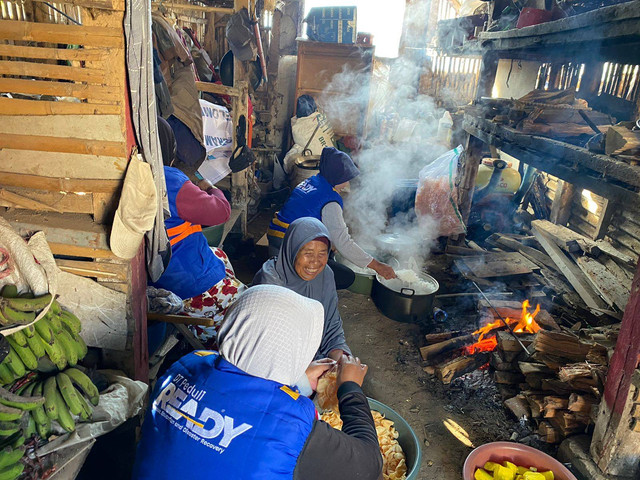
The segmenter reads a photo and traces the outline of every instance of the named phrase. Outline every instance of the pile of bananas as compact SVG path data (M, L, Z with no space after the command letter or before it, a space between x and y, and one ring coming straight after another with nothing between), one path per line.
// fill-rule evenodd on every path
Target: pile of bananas
M8 336L10 347L9 353L0 366L0 384L6 385L23 376L29 371L36 370L50 371L53 364L59 371L68 366L74 366L87 354L87 346L79 334L81 327L81 321L71 313L62 309L58 302L54 300L49 311L42 319ZM13 298L5 297L7 286L2 291L0 298L0 311L5 311L9 308L22 313L28 313L33 316L31 322L35 317L35 310L28 311L16 310L20 308L26 310L34 307L40 309L47 305L51 299L49 295L33 298Z
M23 456L25 439L36 437L47 440L52 432L52 421L57 422L61 428L69 432L76 430L76 421L90 421L94 406L98 404L100 393L89 377L75 366L87 353L87 346L80 336L81 321L70 312L63 310L57 301L53 301L50 294L37 297L30 295L19 295L15 286L7 285L0 292L0 326L25 325L33 322L38 312L51 303L50 309L42 319L6 337L9 344L8 354L0 365L0 402L0 480L17 479L24 470Z
M27 432L24 427L30 422L26 416L31 417L27 412L43 406L45 402L45 398L41 396L22 396L0 387L0 480L15 479L24 471L24 464L20 461L24 455L24 445Z

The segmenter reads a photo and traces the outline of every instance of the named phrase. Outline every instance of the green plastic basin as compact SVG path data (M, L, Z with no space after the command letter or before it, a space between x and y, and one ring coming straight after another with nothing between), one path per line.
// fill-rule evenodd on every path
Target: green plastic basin
M218 247L222 238L223 233L224 229L224 223L219 225L206 227L202 228L202 232L206 238L209 246Z
M373 286L374 274L359 273L354 271L355 277L354 283L347 289L354 293L366 295L371 295L372 288ZM357 270L357 267L345 259L337 252L334 259L339 263L346 266L352 270Z
M397 439L406 457L407 473L406 480L417 480L418 478L422 456L420 442L414 431L404 419L399 414L389 407L382 403L374 399L368 398L369 407L373 410L380 412L388 419L394 422L394 427L397 431L399 435Z

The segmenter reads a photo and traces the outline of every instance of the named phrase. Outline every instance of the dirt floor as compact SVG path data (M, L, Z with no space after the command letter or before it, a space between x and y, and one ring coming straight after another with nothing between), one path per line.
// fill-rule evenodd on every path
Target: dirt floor
M463 462L472 449L471 445L478 446L487 442L510 439L514 433L520 438L523 434L517 423L507 418L499 402L496 391L486 372L477 372L456 380L449 386L444 386L435 378L425 373L421 368L418 347L424 345L420 341L421 333L416 325L402 323L391 320L381 314L368 296L341 291L339 307L343 319L346 338L354 354L360 357L370 368L363 386L365 393L395 410L410 424L421 443L422 453L422 462L418 479L461 480Z

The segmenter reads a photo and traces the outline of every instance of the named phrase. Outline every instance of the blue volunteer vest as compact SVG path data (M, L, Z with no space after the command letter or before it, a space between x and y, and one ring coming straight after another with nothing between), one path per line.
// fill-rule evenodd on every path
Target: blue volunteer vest
M316 415L315 408L311 400L276 382L248 375L212 351L197 351L187 355L173 365L165 376L159 380L152 396L152 401L143 426L142 438L138 450L132 479L178 479L291 480L299 456L311 431Z
M325 205L331 202L336 202L343 208L343 200L339 193L329 184L325 178L318 174L303 180L293 191L285 204L280 211L276 213L271 222L268 229L267 234L274 237L283 238L289 224L301 217L312 217L322 220L321 215L322 210Z
M172 254L169 264L158 281L151 285L171 291L183 299L187 299L201 294L209 289L225 277L225 266L221 259L217 258L210 248L205 237L201 232L201 226L189 223L180 218L177 211L176 198L179 191L189 179L183 172L176 168L164 166L164 170L170 211L170 217L165 220L165 225L172 249Z

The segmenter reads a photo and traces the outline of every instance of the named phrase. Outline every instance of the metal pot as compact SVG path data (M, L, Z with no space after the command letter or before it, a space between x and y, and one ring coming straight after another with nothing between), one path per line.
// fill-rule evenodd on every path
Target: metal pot
M385 280L376 275L373 284L371 295L372 300L378 309L386 316L396 321L408 323L421 323L426 324L431 320L433 306L433 302L435 295L439 288L438 282L432 277L425 274L420 275L421 280L432 285L428 292L418 294L414 288L406 287L401 287L396 290L384 284Z

